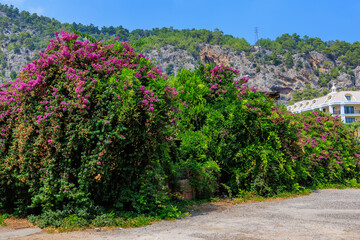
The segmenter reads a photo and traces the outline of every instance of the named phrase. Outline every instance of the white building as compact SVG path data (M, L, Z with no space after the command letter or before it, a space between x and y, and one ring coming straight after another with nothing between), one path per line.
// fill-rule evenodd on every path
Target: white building
M294 113L306 112L310 111L314 111L318 110L332 114L333 116L337 116L341 117L342 121L346 123L349 123L360 120L360 91L347 91L337 92L334 84L331 89L331 93L325 96L318 98L310 100L305 100L294 104L287 107L288 110Z

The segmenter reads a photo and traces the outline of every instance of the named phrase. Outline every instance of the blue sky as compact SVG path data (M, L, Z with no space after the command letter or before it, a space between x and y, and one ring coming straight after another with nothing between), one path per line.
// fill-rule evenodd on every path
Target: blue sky
M253 44L255 37L254 29L258 26L259 38L268 38L273 39L285 33L296 33L302 36L319 37L325 41L332 40L344 40L350 42L360 41L360 0L245 0L224 0L220 1L208 0L70 0L0 0L2 4L13 5L21 10L25 10L56 19L62 22L92 24L99 27L112 25L117 26L121 25L129 30L133 30L138 28L147 29L166 27L172 26L177 29L191 28L213 30L217 28L228 34L245 39Z

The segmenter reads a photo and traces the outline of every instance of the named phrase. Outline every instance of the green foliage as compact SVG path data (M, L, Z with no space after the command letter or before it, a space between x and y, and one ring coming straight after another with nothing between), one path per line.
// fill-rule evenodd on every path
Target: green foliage
M142 49L146 51L171 45L176 49L183 49L197 58L202 44L219 45L239 52L243 51L247 54L251 53L252 49L249 43L244 38L238 38L225 34L219 29L210 30L202 29L198 30L194 29L187 29L177 30L172 27L154 28L150 30L137 29L130 31L122 26L97 27L92 24L88 25L74 23L70 24L63 24L56 20L30 13L26 11L20 11L12 6L0 4L0 10L6 14L6 17L0 16L0 33L11 27L11 35L0 34L0 41L5 42L7 50L14 50L15 53L21 54L20 47L24 47L32 51L43 51L47 45L49 39L54 37L54 32L63 29L69 31L73 30L78 34L92 42L99 41L106 42L118 36L120 41L129 41L133 43L139 40L142 42ZM272 51L271 56L264 61L268 64L278 65L282 63L279 56L282 56L285 63L290 69L294 64L287 53L303 53L307 54L311 51L316 51L325 54L333 61L341 60L345 66L355 67L360 65L360 42L349 43L337 40L324 42L319 38L311 38L307 36L300 37L297 33L290 34L286 33L278 37L274 40L268 39L260 39L255 45ZM6 66L6 61L1 62L1 54L0 57L0 63L4 69ZM301 68L297 61L297 69ZM324 78L321 84L325 84Z
M300 69L303 68L303 64L301 60L298 60L296 64L296 68Z
M5 209L9 209L20 215L61 210L65 205L70 203L73 209L96 206L106 206L112 209L142 213L152 213L162 209L162 204L167 202L171 196L166 184L166 169L170 164L171 133L169 127L174 114L177 95L175 89L169 87L160 70L141 54L137 54L125 43L113 43L109 45L76 41L77 35L62 32L62 37L51 41L46 51L39 60L28 64L15 82L3 86L8 92L2 96L0 109L2 113L0 124L2 131L0 154L2 161L0 165L0 202ZM16 99L8 97L13 94L12 88L17 88Z
M70 228L82 228L87 227L89 223L87 219L88 215L87 213L83 214L79 212L78 214L72 214L70 210L65 210L59 211L61 210L53 211L47 210L47 211L38 216L32 215L29 216L28 219L31 223L36 223L40 228L51 227L60 228L64 230L70 230Z
M326 88L322 90L321 95L324 96L330 93L330 90Z
M95 227L115 226L117 225L117 222L115 218L115 213L113 212L109 212L111 213L99 215L95 217L92 221L92 225Z
M277 66L281 64L281 61L279 57L273 53L269 55L264 55L264 57L265 63L270 64Z
M235 80L234 75L219 73L219 71L228 72L228 68L221 66L214 67L208 66L201 66L193 72L186 70L181 71L178 76L178 81L173 82L177 88L184 90L181 98L186 101L186 107L182 107L181 120L178 124L178 128L182 129L176 137L183 140L179 149L179 160L195 167L190 168L185 165L179 166L192 174L188 174L189 179L194 182L193 187L198 191L204 183L197 179L205 179L212 175L214 179L218 179L217 191L234 194L245 192L251 192L263 196L269 196L285 192L301 191L305 187L315 186L327 182L344 182L350 178L358 178L359 156L353 152L360 152L354 138L346 129L339 119L320 113L311 113L300 116L287 113L284 109L278 108L263 95L240 86L247 80ZM301 96L306 99L314 98L320 94L318 90L313 89L308 84ZM220 171L207 172L197 171L210 161L217 165Z
M330 76L332 79L336 79L339 75L340 77L340 74L338 68L332 68L330 71Z
M71 26L71 30L76 34L83 38L84 39L86 39L92 43L96 43L97 42L95 38L96 37L91 36L91 35L80 32L76 30L75 30L73 26Z
M155 28L147 33L144 38L149 42L144 48L145 51L151 49L159 49L159 48L167 45L171 45L178 49L185 49L190 53L194 55L198 55L200 50L197 44L204 43L214 45L221 45L229 48L236 51L250 51L250 44L244 39L235 38L229 35L224 35L220 30L216 29L213 32L205 29L199 30L191 29L193 30L186 29L180 30L176 30L172 28L160 28L162 29ZM133 34L134 32L130 33Z
M354 122L347 124L346 125L346 126L349 130L351 132L354 134L357 130L358 132L360 128L360 122L358 121L354 121Z
M360 186L356 179L351 179L349 182L350 186L354 188L356 187L360 187Z
M339 57L339 60L343 61L346 65L353 67L359 66L360 64L360 43L358 42L356 42L352 44L352 46L346 52L344 55Z
M17 215L30 215L28 219L42 227L56 227L64 231L91 226L142 226L160 218L178 218L184 216L182 208L171 200L180 190L178 180L188 179L197 198L210 198L225 192L230 196L271 196L288 192L301 192L307 187L316 187L328 184L345 184L356 185L359 180L360 150L352 133L339 119L323 113L312 112L299 115L291 114L264 95L246 85L248 78L238 78L239 71L227 66L201 65L193 71L184 69L175 77L166 78L153 63L142 55L137 53L127 43L76 41L79 36L62 31L62 36L52 40L39 60L29 63L14 82L3 84L0 102L0 207ZM294 33L278 39L275 45L286 48L284 59L290 68L294 64L291 52L302 40ZM307 84L303 93L295 92L294 96L299 99L311 99L321 94ZM220 30L215 29L212 42L220 43L226 38ZM148 37L168 34L177 31L172 29L154 29L155 34ZM323 49L321 41L313 39L311 43ZM175 150L174 138L181 140L180 146ZM275 51L269 61L277 61L278 55ZM261 59L261 52L248 57ZM147 32L135 31L139 35L146 36ZM117 29L105 28L110 34ZM184 31L189 38L193 31ZM328 75L318 74L327 80ZM96 26L88 29L96 32Z
M226 178L224 173L232 173L231 164L234 160L236 153L244 146L239 139L246 139L246 137L240 135L244 123L252 120L246 118L243 111L246 107L244 101L236 95L238 91L236 86L240 87L240 82L232 82L233 76L227 68L222 66L214 68L201 66L198 70L193 73L183 70L178 76L180 80L177 84L180 90L183 85L185 94L181 97L185 100L187 104L194 107L184 108L182 115L186 117L186 121L182 121L180 127L187 129L192 129L196 132L192 134L188 132L185 136L178 135L183 141L180 148L180 158L184 161L199 169L210 161L219 166L222 171L221 178ZM209 178L204 172L200 174L192 169L196 174L190 175L191 180L195 182L194 187L198 188L202 186L196 178L204 179ZM255 98L259 98L259 102L266 99L260 94L256 94ZM198 91L192 89L188 92L186 87L190 85ZM210 172L216 180L216 172ZM202 121L195 120L200 114ZM219 79L214 76L225 76ZM225 73L223 74L217 73L220 71ZM198 114L192 114L195 110ZM252 91L250 95L255 94ZM211 75L206 74L211 73Z
M170 205L165 206L160 215L161 218L164 219L174 219L183 218L189 216L189 214L187 213L183 213L179 210L178 206L169 204Z
M327 61L323 63L323 68L327 69L331 69L333 66L333 64L329 61Z
M300 92L296 90L294 92L292 95L292 100L294 103L297 102L304 100L309 100L322 96L326 95L330 92L329 91L328 89L324 89L320 94L320 91L314 88L312 88L310 84L306 84L305 87L302 92Z
M321 87L328 87L328 85L331 80L331 76L327 74L321 73L319 73L319 82L318 82ZM336 71L334 72L335 76L337 74Z
M150 224L161 219L159 216L147 216L143 215L129 216L124 215L122 216L113 212L106 213L102 213L101 211L91 214L85 211L81 212L81 211L74 214L72 211L66 210L61 211L57 210L58 211L47 211L38 216L30 215L28 218L29 222L35 224L41 228L57 228L60 232L76 230L83 229L91 227L120 227L124 228L145 226ZM172 206L172 209L168 209L169 215L164 216L164 218L176 218L176 216L181 217L183 216L177 208Z
M280 43L284 49L289 50L295 49L296 45L296 43L295 38L294 38L288 34L284 34L281 36L276 38L276 42Z
M318 90L313 88L312 88L310 84L306 84L304 89L302 93L302 96L304 100L308 100L318 97L320 94Z
M292 54L290 52L286 52L284 55L284 62L287 68L292 68L294 65Z
M288 198L296 197L304 195L308 195L312 193L312 189L300 189L297 191L291 192L287 192L276 194L275 195L266 197L260 196L253 192L244 191L240 191L238 195L237 193L236 199L232 203L237 204L251 201L252 202L265 201L269 199L276 199L276 200Z
M295 33L291 35L287 34L277 37L275 41L268 39L260 39L257 44L263 48L271 50L277 54L282 54L284 53L283 49L294 53L295 52L308 53L311 51L317 51L325 54L333 61L338 59L342 61L345 65L353 67L359 66L360 42L354 42L353 44L343 41L338 40L325 42L318 38L310 38L307 36L301 37Z
M173 64L169 64L165 69L166 74L169 75L173 74L174 65Z
M177 30L172 27L168 28L154 28L151 30L136 29L131 32L121 26L116 27L112 26L99 28L91 24L87 26L80 23L63 24L56 20L34 14L24 11L21 12L12 6L4 5L0 4L0 10L8 16L4 17L0 17L0 32L8 27L12 27L12 35L8 37L4 34L1 38L8 38L13 46L19 46L24 45L31 50L44 50L47 44L47 39L54 37L54 32L61 29L74 32L83 38L88 40L93 43L100 40L104 42L111 40L114 36L118 36L121 41L126 41L135 42L140 39L144 42L143 46L144 50L157 49L164 46L171 45L178 49L183 49L196 56L200 53L198 44L210 44L221 45L236 51L250 51L250 45L244 38L236 38L230 35L226 35L218 29L211 31L203 29L200 30L190 29ZM27 30L32 29L37 34L30 34ZM19 52L19 48L15 48L16 52Z
M7 224L3 221L6 219L10 218L11 216L11 215L4 213L6 214L0 214L0 226L7 226Z
M188 131L183 134L179 134L178 138L182 139L182 143L178 151L178 156L180 160L178 164L178 169L182 169L182 178L189 178L191 185L195 187L198 197L210 197L216 192L217 188L217 178L216 178L219 173L220 169L217 163L208 158L207 154L209 149L208 148L211 139L205 135L200 132L196 131Z
M14 80L17 78L17 73L14 71L12 71L10 75L11 79Z

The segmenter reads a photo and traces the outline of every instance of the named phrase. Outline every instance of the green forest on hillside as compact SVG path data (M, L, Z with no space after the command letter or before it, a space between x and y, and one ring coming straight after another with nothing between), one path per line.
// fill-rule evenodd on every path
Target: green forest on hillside
M244 51L249 53L251 50L251 45L244 38L238 38L225 34L219 29L212 31L204 29L199 30L193 29L187 29L177 30L172 27L154 28L150 30L141 29L137 29L130 31L122 26L104 26L100 28L92 24L88 25L74 23L70 24L66 23L61 23L55 19L37 15L36 13L32 14L26 11L20 11L12 6L4 5L0 4L0 11L5 13L9 17L0 17L0 41L10 40L10 46L8 46L8 51L13 49L20 54L20 47L24 46L31 50L43 51L48 43L48 39L54 37L54 32L62 30L70 31L72 27L81 32L92 35L98 40L106 41L116 36L120 37L120 41L133 41L141 38L146 42L144 50L162 47L166 45L172 45L176 48L187 50L190 53L195 55L199 53L199 49L196 43L202 43L214 45L220 45L238 51ZM261 39L255 44L262 47L262 48L272 50L271 60L276 65L278 59L277 55L282 55L287 52L291 53L307 53L314 50L326 54L330 59L334 60L338 59L351 68L360 65L360 42L350 43L338 40L325 42L317 37L313 38L306 36L302 38L296 33L291 35L286 33L274 40L268 39ZM10 32L11 28L11 34L7 35L3 32ZM0 53L0 62L4 54ZM291 65L291 58L288 63Z
M218 45L240 52L245 52L248 59L258 66L255 71L260 72L260 66L271 65L277 66L281 65L283 70L294 68L298 71L303 68L311 69L312 73L318 78L318 85L322 88L327 88L331 80L337 78L342 71L351 77L355 76L353 69L360 65L360 42L349 43L344 41L323 41L317 37L312 38L307 36L302 37L295 33L291 35L287 33L273 40L269 39L261 39L255 44L262 49L271 51L266 53L259 51L243 38L238 38L225 34L219 28L212 31L204 29L187 29L177 30L172 27L154 28L150 30L142 29L129 30L121 26L97 27L92 24L86 25L79 23L62 23L53 18L32 14L26 11L20 11L12 6L0 4L0 11L8 17L0 16L0 42L3 46L0 52L0 76L5 74L5 68L10 67L8 53L12 52L20 55L32 51L43 52L50 38L54 38L54 32L62 30L70 31L73 29L92 36L97 40L105 42L109 41L116 36L120 37L120 41L126 41L135 42L141 40L143 53L152 49L160 50L160 48L169 45L174 46L174 50L180 49L185 50L199 60L199 52L201 48L201 44ZM322 96L328 93L326 89L320 91L307 86L303 91L295 90L290 103ZM295 59L295 54L305 57L312 50L326 55L330 60L322 65L314 66ZM10 77L14 79L17 77L17 72L12 69ZM33 57L25 54L27 62L40 56ZM326 72L320 72L319 68L326 69ZM336 60L340 60L342 64L337 64Z

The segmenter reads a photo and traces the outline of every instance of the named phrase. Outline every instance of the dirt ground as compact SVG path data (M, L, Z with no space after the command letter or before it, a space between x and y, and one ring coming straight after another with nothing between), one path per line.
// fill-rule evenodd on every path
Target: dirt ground
M203 211L194 213L191 217L172 221L164 221L155 223L150 226L130 229L119 229L103 231L92 230L55 234L41 232L18 240L66 240L70 239L83 240L87 239L128 240L198 240L202 239L207 240L233 240L243 239L247 240L264 239L310 239L323 240L342 239L351 240L360 239L360 189L354 189L334 190L330 189L315 192L310 195L278 201L272 201L232 205L228 204L210 204L202 207Z
M22 219L10 218L11 219L6 219L5 221L7 225L7 227L1 227L0 225L0 236L2 232L7 232L16 230L21 229L28 228L32 228L33 226L33 225L29 223L26 219Z

